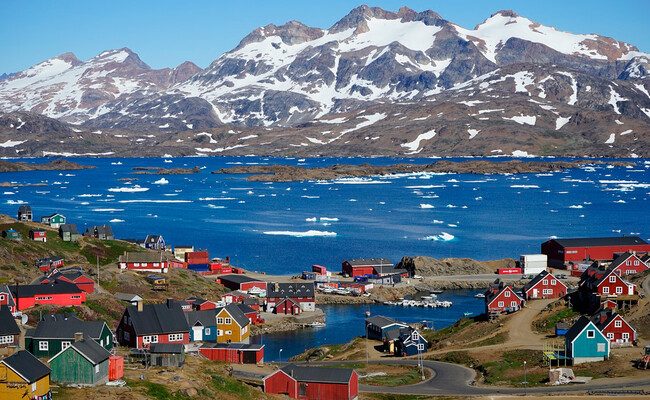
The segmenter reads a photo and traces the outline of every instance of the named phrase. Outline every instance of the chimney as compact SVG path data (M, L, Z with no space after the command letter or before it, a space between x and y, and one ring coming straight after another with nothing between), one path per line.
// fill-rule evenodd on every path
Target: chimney
M167 308L170 308L171 309L173 305L173 302L174 300L170 298L169 297L166 301Z
M143 300L139 300L138 302L137 300L137 310L138 312L142 312L143 310Z
M81 332L76 332L74 335L74 340L75 342L79 342L83 340L84 338L83 333Z

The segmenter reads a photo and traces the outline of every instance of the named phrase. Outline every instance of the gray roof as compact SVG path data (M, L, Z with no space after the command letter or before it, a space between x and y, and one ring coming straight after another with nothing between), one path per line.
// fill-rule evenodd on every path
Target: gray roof
M10 286L13 296L18 298L31 297L36 295L57 294L65 294L82 293L82 291L76 284L65 281L57 281L46 284L14 285Z
M379 327L383 329L384 328L391 325L396 324L401 324L399 325L408 326L404 323L400 322L388 317L377 315L379 316L373 316L366 318L366 323L374 325Z
M96 341L91 339L87 340L83 339L83 340L71 343L71 347L78 351L81 355L85 356L93 365L97 365L103 362L109 358L110 352L96 342Z
M356 259L352 259L345 261L352 266L393 266L393 262L388 259L384 258L360 258Z
M143 304L143 311L139 312L137 306L128 306L127 311L131 319L135 331L137 335L157 334L189 332L189 327L182 310L178 303L173 303L169 305L166 302L161 304Z
M21 205L18 210L20 213L31 212L31 206L29 205Z
M252 282L261 282L261 280L252 278L245 275L239 274L229 274L231 275L227 275L219 277L220 281L224 282L229 282L241 284L241 283Z
M64 224L59 227L59 228L61 232L68 232L72 234L78 234L78 232L76 224Z
M1 360L0 363L3 363L27 380L30 384L42 378L50 373L50 368L40 361L34 356L26 350L20 350L14 354Z
M128 252L124 255L119 256L119 262L142 262L146 263L155 262L161 262L168 261L171 257L170 255L164 252L143 251L141 252Z
M392 265L383 265L381 266L377 266L373 267L376 272L381 275L388 274L400 274L408 272L404 269L398 268L396 268Z
M531 280L524 285L523 290L524 293L528 290L533 287L538 283L549 275L551 275L548 271L544 270L543 270Z
M566 333L565 337L567 341L572 341L576 336L580 334L587 325L591 323L590 319L585 316L581 316L571 327Z
M4 305L0 307L0 336L9 335L19 335L21 331L20 330L10 310L7 306Z
M232 317L238 324L241 327L247 326L251 322L248 318L240 308L235 304L232 303L217 309L217 314L224 308Z
M101 225L99 226L94 226L88 230L86 231L91 231L89 232L94 233L96 231L98 235L113 236L112 226L108 225Z
M150 353L155 354L182 354L184 351L184 344L158 343L154 343L150 345Z
M583 238L550 239L564 247L591 247L596 246L639 245L649 244L638 236L624 236L622 237L607 237Z
M185 313L185 317L190 327L199 324L204 327L216 326L216 315L218 310L214 309L209 310L195 311L190 311Z
M271 284L267 286L267 298L271 297L314 297L314 282L305 283L301 282L296 283L277 283Z
M281 370L299 382L312 382L335 383L341 383L346 384L349 382L354 370L350 368L336 368L304 366L298 366L294 364L289 364L281 368Z
M128 293L123 293L119 292L114 294L114 297L120 300L129 302L134 301L142 301L142 297L136 294Z
M46 316L43 320L39 321L35 329L31 330L26 336L32 338L37 339L41 338L46 339L74 339L76 333L83 333L84 337L99 340L103 329L107 324L103 321L85 321L78 319L75 315L55 314L54 315Z

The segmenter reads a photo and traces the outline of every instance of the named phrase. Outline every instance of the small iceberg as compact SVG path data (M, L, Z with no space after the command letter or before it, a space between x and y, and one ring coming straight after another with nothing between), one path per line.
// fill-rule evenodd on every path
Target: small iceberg
M170 182L165 178L163 177L158 180L154 181L153 184L162 185L168 184Z
M134 193L141 192L145 192L149 190L149 188L143 187L138 186L140 185L136 185L132 187L121 187L109 188L108 191L113 192Z
M431 209L436 208L433 205L429 204L420 204L420 208L423 209Z
M301 237L333 237L338 236L336 232L325 231L313 230L309 230L307 231L264 231L263 234L268 235L284 236Z
M455 237L455 236L446 232L442 232L439 234L425 237L424 240L437 241L450 241L456 238Z

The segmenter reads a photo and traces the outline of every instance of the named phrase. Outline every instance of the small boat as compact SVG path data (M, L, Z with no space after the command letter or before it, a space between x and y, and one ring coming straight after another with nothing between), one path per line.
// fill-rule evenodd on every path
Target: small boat
M478 298L485 298L485 294L481 293L478 293L473 297Z
M327 325L323 322L320 322L317 321L307 324L307 326L317 328L321 327L325 327Z
M370 317L371 314L369 310L365 311L365 313L366 317Z
M440 289L436 290L431 290L430 293L433 294L440 294L444 292L444 290L439 290Z

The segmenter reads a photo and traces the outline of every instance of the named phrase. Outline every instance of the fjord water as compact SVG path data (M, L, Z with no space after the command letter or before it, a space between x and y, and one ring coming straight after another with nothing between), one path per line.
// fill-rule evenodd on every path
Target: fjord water
M235 165L284 163L293 165L320 166L342 163L390 164L400 162L429 163L431 159L309 159L305 160L252 157L214 157L210 158L136 159L110 159L80 158L75 161L97 168L77 171L35 171L3 174L2 180L19 183L42 183L46 186L4 187L0 212L15 216L19 202L31 203L36 218L54 212L62 213L81 230L88 225L111 223L117 238L143 238L147 234L162 234L169 244L190 244L210 251L211 256L231 256L232 262L247 269L272 274L297 274L315 264L321 264L339 272L341 260L353 257L387 257L396 262L404 255L427 255L435 257L466 257L485 260L539 252L539 244L550 237L626 235L637 234L646 239L650 238L648 208L650 162L636 159L632 168L612 167L606 164L546 174L499 175L429 174L322 182L248 182L245 175L209 174L214 170ZM165 176L167 183L158 175L135 175L133 166L190 167L203 167L200 174ZM133 190L134 185L149 189L145 191Z

